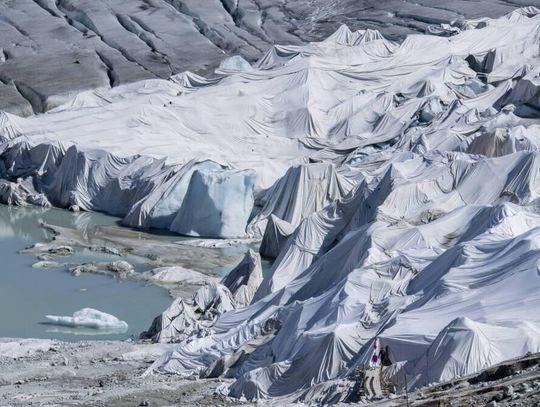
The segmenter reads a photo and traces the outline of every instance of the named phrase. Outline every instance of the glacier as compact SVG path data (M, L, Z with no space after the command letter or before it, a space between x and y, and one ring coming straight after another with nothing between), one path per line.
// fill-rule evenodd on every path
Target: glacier
M227 279L207 283L190 299L177 299L142 336L157 341L179 343L156 360L146 374L170 373L235 379L219 390L230 397L323 403L329 396L345 399L348 393L332 394L336 381L349 381L356 371L369 369L375 342L387 348L392 365L381 368L385 380L399 387L413 388L473 373L505 360L540 350L540 317L532 311L540 307L540 181L540 79L540 9L524 7L499 18L479 18L428 27L425 34L411 34L398 43L371 29L352 31L344 25L322 42L274 46L248 68L241 59L225 60L213 77L186 72L164 79L154 79L84 92L44 114L23 118L3 111L0 116L0 175L10 187L0 199L24 206L33 195L37 202L86 211L101 211L121 217L125 226L165 229L194 237L261 240L261 253L276 260L263 277L258 254L249 252Z
M444 23L449 28L452 21L461 21L465 18L496 17L512 11L516 3L511 1L482 0L435 5L425 0L417 2L387 0L383 2L339 0L208 0L130 0L36 0L32 1L4 1L0 5L0 110L27 116L48 111L64 103L78 93L89 89L114 87L145 79L164 78L188 70L201 74L210 73L223 62L226 56L234 58L225 63L224 68L248 67L240 58L253 63L272 45L297 45L325 38L345 21L353 28L375 28L394 40L411 33L424 32L431 24ZM530 0L528 4L537 5L539 0Z

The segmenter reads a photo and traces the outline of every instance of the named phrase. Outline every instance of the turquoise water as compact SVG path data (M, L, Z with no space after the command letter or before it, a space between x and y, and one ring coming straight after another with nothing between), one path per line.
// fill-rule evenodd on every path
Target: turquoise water
M171 301L166 290L161 288L134 281L114 279L110 277L88 274L75 277L64 270L36 269L31 267L38 259L32 254L19 254L18 251L38 241L45 241L50 237L47 231L40 227L40 221L61 226L75 227L80 230L89 231L99 225L113 225L118 222L116 218L96 213L73 213L57 209L19 208L0 205L0 337L45 338L68 340L95 339L125 339L137 336L149 327L154 317L168 307ZM110 334L98 330L68 329L43 324L45 314L62 315L70 315L74 312L85 307L94 308L113 315L129 324L129 330L123 334ZM114 261L122 258L112 255L84 250L80 250L73 256L56 258L59 262L72 263ZM126 260L135 265L136 270L142 271L147 268L143 259L131 255Z

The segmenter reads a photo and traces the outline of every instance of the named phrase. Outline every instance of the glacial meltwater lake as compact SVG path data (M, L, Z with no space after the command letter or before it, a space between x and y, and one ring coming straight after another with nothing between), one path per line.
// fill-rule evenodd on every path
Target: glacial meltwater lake
M49 232L40 226L41 222L62 226L89 229L99 225L115 225L119 219L97 213L72 213L61 209L22 208L0 205L0 337L35 338L46 338L67 340L108 339L126 339L132 337L137 338L140 333L149 327L154 317L164 311L170 304L172 300L165 289L139 282L86 273L76 277L64 269L36 269L31 266L38 261L35 254L22 254L17 252L39 241L47 241L50 237ZM67 328L44 324L46 314L69 316L74 312L87 307L111 314L128 323L129 327L126 333L112 334L100 330ZM72 256L55 258L55 261L66 263L103 262L126 260L132 264L138 272L145 269L144 259L134 256L123 257L81 249L76 251Z

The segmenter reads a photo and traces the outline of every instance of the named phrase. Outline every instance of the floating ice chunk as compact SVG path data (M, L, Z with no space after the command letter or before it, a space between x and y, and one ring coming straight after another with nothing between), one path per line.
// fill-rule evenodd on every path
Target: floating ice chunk
M38 261L31 266L34 268L44 269L57 268L61 268L62 266L63 265L59 263L54 261Z
M114 330L120 332L126 332L128 328L128 324L124 321L122 321L112 315L90 308L85 308L76 312L71 316L64 316L46 315L45 317L48 321L49 324L71 327Z

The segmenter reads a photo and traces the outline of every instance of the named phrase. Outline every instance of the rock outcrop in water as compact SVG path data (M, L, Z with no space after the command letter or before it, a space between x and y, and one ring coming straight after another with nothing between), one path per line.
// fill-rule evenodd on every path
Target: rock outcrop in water
M209 79L186 72L165 80L152 80L81 94L47 114L25 119L4 115L1 124L0 175L11 182L19 178L27 180L54 205L107 212L124 218L129 226L165 228L196 236L221 237L264 236L263 252L277 257L270 272L261 279L251 255L228 282L206 284L189 300L176 300L144 336L160 341L177 341L180 345L157 360L149 371L233 377L236 381L220 390L232 397L340 401L334 383L370 366L375 342L388 349L392 365L383 371L388 382L416 387L470 373L512 357L539 351L540 318L532 311L540 307L539 137L540 10L525 7L498 19L481 18L429 29L434 35L411 35L398 44L371 30L351 31L344 26L324 42L274 47L249 69L240 61L222 64L222 75ZM235 291L240 280L245 289Z

